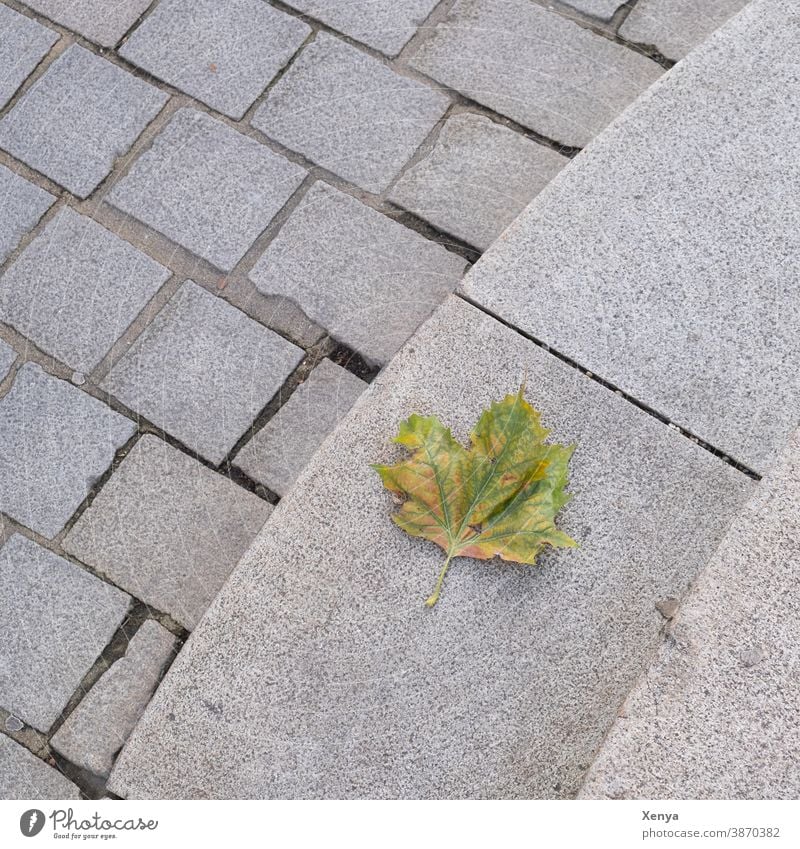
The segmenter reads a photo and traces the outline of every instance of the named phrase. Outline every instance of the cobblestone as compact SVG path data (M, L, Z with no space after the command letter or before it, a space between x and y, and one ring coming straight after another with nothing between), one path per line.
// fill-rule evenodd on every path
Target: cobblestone
M0 318L36 343L40 348L73 368L86 373L91 372L170 275L168 270L98 224L66 207L49 222L44 232L33 241L0 280Z
M46 55L58 39L58 33L18 13L6 6L0 6L0 109L6 106L17 90Z
M48 375L37 365L28 362L20 368L9 391L0 401L0 493L0 510L28 527L49 538L56 535L84 500L93 484L110 466L115 452L135 433L135 424L72 385Z
M81 198L87 197L110 172L117 158L125 154L168 99L167 95L117 66L77 45L73 45L58 58L17 103L0 123L0 147Z
M188 280L169 302L105 379L102 386L127 405L215 464L221 462L303 357L303 351L251 319L242 312Z
M222 4L215 0L162 0L119 50L125 58L168 83L234 119L240 119L279 71L283 68L311 32L308 25L271 7L261 0L228 0Z
M641 0L628 16L620 29L621 36L632 41L653 46L670 59L679 60L747 4L747 0L681 0Z
M52 195L19 176L0 164L0 263L4 262L18 245L24 235L34 228L44 214L56 200Z
M16 351L10 346L0 340L0 382L4 379L8 373L17 356Z
M78 788L57 770L5 735L0 734L0 799L7 800L19 799L49 800L80 799Z
M345 194L322 183L316 183L249 274L258 289L266 294L278 294L295 300L311 319L327 328L333 336L375 362L385 362L456 285L465 267L464 260Z
M344 2L331 2L327 0L286 0L288 5L321 21L356 40L368 45L388 56L396 56L435 7L440 0L348 0Z
M42 732L46 732L57 719L83 678L108 643L126 615L130 601L127 595L75 565L16 533L0 548L0 705Z
M568 160L553 150L536 143L484 117L471 114L457 114L447 120L430 154L405 173L391 191L389 198L392 202L414 213L440 229L484 251L490 245L544 186L567 164Z
M265 146L210 117L193 109L181 109L108 196L109 202L226 272L234 267L306 177L305 170L274 153Z
M171 656L175 645L175 637L154 620L147 620L138 629L129 643L125 656L115 661L95 684L51 739L51 746L71 762L100 776L108 776L116 756L143 712L157 685L161 672Z
M443 115L449 103L448 97L414 80L399 75L376 59L326 33L320 33L314 42L305 48L254 115L251 124L269 137L304 155L317 164L369 191L378 193L387 187Z
M662 73L662 69L652 61L527 0L459 0L446 20L435 27L409 62L414 68L541 134L565 145L583 147Z
M623 5L626 0L560 0L561 4L602 20L608 20L612 18L617 9Z
M312 372L308 379L296 389L292 396L240 452L235 459L235 465L282 497L288 492L303 469L324 440L346 414L367 387L363 381L326 358Z
M194 627L232 569L269 516L272 506L152 435L142 437L64 540L64 549L108 577L133 594L190 630Z
M114 46L146 10L153 0L117 0L113 3L106 0L22 0L24 4L53 21L82 35L89 40L106 47Z

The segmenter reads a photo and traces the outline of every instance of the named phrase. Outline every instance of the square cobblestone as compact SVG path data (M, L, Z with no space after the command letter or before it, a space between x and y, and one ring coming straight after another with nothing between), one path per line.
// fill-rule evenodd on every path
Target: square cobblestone
M0 734L0 799L9 800L15 799L48 800L80 799L79 790L74 784L56 769L52 767L4 734Z
M681 59L747 4L748 0L640 0L620 27L620 36L631 41L654 47L663 55L676 61Z
M65 549L159 611L165 612L185 627L192 630L273 509L266 502L152 435L143 436L68 534L64 543Z
M252 125L269 137L304 155L317 164L371 192L381 193L410 158L447 109L450 99L441 92L396 73L378 60L328 34L320 33L314 42L307 46L283 77L278 81L252 119Z
M166 94L117 66L77 45L73 45L64 52L23 96L0 123L0 147L81 198L87 197L111 171L117 158L125 154L169 98Z
M51 746L71 762L99 776L105 777L110 773L116 754L122 747L144 711L158 683L162 670L172 655L175 645L175 637L155 620L147 620L140 627L129 642L125 655L114 662L91 689L52 738Z
M55 536L87 496L92 485L110 466L115 453L136 431L134 423L70 384L46 374L39 366L28 362L20 368L9 391L0 402L0 511L48 538Z
M128 406L215 464L222 462L241 436L303 358L303 351L215 295L188 281L177 292L104 380L103 387Z
M147 9L153 0L22 0L24 4L53 21L84 36L84 37L105 47L113 47Z
M55 201L54 197L49 193L29 182L0 164L0 263L3 263L17 246L25 234L31 230Z
M413 67L482 104L555 141L568 146L584 146L646 88L664 72L653 60L588 30L571 21L527 0L458 0L446 20L433 27L417 52L408 61Z
M106 646L126 615L130 602L127 595L75 565L16 533L0 548L0 705L40 731L46 732L57 719L85 675Z
M4 379L8 373L17 356L16 351L10 346L0 340L0 382Z
M285 495L323 441L347 413L367 387L366 383L326 358L312 372L308 379L297 388L290 398L242 450L236 457L234 463L252 478L262 483L280 496Z
M570 161L558 153L482 116L458 113L447 120L430 154L403 175L390 194L390 201L414 213L439 229L455 236L484 251L489 246L533 198Z
M234 119L240 119L280 70L284 67L311 32L308 25L271 7L261 0L228 0L224 4L214 0L163 0L125 43L120 52L128 60L170 84Z
M316 182L251 271L250 278L264 295L281 295L295 301L312 320L327 329L330 334L376 363L385 363L456 286L465 268L465 260L355 199L323 183Z
M107 199L116 207L153 228L223 271L231 270L303 181L306 171L253 140L207 115L191 109L181 109L124 178L113 189Z
M625 0L560 0L564 5L572 8L602 20L610 20L618 8L624 4Z
M364 43L389 56L396 56L436 6L440 0L337 0L287 0L287 5L320 21L360 42Z
M66 207L48 223L45 231L33 241L0 280L0 320L12 326L43 350L75 369L87 373L92 371L170 275L170 271L92 220Z
M4 107L57 41L60 36L55 32L5 6L0 6L0 110Z

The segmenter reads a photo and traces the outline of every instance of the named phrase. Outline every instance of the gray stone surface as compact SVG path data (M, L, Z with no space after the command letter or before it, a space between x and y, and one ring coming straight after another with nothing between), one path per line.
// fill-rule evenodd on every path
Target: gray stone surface
M0 166L0 264L4 262L19 243L26 233L33 229L55 200L52 195L16 174L4 166Z
M155 620L147 620L138 629L129 643L125 655L113 663L91 689L51 739L51 746L71 762L100 776L106 776L110 773L116 754L122 747L148 703L158 683L162 671L171 657L175 646L175 637Z
M620 35L631 41L656 47L663 55L675 60L682 58L747 4L748 0L640 0L620 28Z
M92 220L65 207L48 224L46 228L26 249L0 280L0 320L12 326L43 350L75 369L88 373L92 371L170 275L170 271Z
M234 119L240 119L275 76L286 64L311 32L308 25L271 7L261 0L228 0L222 4L215 0L162 0L119 50L122 56L150 73Z
M251 279L262 293L283 295L297 302L310 319L326 328L330 334L375 362L384 363L457 284L466 261L353 198L320 182L314 185L249 274Z
M64 549L159 611L165 612L187 629L193 628L269 515L272 506L154 436L143 436L65 538Z
M103 381L103 387L131 408L215 464L221 462L303 357L303 351L218 297L188 280L173 297Z
M321 21L356 40L368 45L388 56L396 56L435 7L440 0L332 0L288 0L288 5Z
M119 67L77 45L72 45L50 66L46 72L24 95L0 123L0 147L81 198L87 197L111 171L117 158L125 154L168 99L167 95Z
M0 109L6 105L18 89L46 55L58 39L57 33L3 5L0 9Z
M42 732L47 732L124 619L130 603L127 595L75 565L16 533L0 548L0 705Z
M151 4L152 0L21 0L25 5L54 21L105 47L113 47L135 23Z
M800 706L797 675L800 646L797 597L800 554L800 433L795 433L787 450L737 517L711 562L693 586L653 664L628 699L591 769L582 793L587 797L666 799L797 799L800 792L800 729L797 722Z
M414 68L561 144L583 147L663 72L658 65L634 51L583 28L569 20L527 0L459 0L445 21L437 25L409 61Z
M0 511L48 538L55 536L85 499L96 480L104 474L111 464L115 453L136 431L134 423L70 384L46 374L39 366L28 362L20 368L9 391L0 401L0 500Z
M48 800L79 799L79 789L56 769L50 766L4 734L0 734L0 799L7 800L37 799Z
M273 88L250 122L269 137L302 154L317 164L369 191L379 193L389 185L445 112L450 100L446 95L419 82L399 75L378 60L328 34L320 32Z
M224 271L231 270L307 176L305 170L274 153L263 145L203 113L190 109L181 109L108 196L109 202Z
M515 218L533 198L569 161L558 153L482 116L462 112L448 119L429 154L401 177L390 193L390 201L413 212L436 227L469 243L484 251Z
M787 0L770 3L757 0L672 71L542 192L464 282L469 297L757 471L765 468L800 420L800 297L800 275L794 259L800 252L800 207L795 189L800 179L800 56L794 46L800 39L800 6Z
M603 20L608 20L612 18L617 9L623 5L626 0L557 0L562 7L572 8L584 13Z
M8 373L17 356L16 351L10 346L0 340L0 382L4 379Z
M444 305L399 354L316 455L237 569L176 661L117 763L110 787L130 797L348 797L477 798L570 796L637 676L653 655L663 622L654 602L680 593L712 553L751 482L673 430L454 296ZM529 399L540 411L555 440L579 444L571 465L571 500L559 524L581 542L581 548L546 554L536 568L463 560L453 566L441 602L433 610L423 607L443 558L434 544L406 536L389 520L394 505L369 464L398 456L390 441L400 420L412 412L439 415L461 440L487 403L516 389L527 372Z
M362 394L368 385L354 375L325 358L313 371L307 380L297 388L290 398L238 454L233 462L252 478L262 483L282 497L286 494L318 448Z

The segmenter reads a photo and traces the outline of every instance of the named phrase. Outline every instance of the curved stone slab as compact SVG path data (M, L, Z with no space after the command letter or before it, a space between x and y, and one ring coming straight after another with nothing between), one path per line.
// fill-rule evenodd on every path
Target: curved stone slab
M134 797L332 797L559 797L573 794L620 705L657 646L663 620L655 604L682 593L717 544L749 486L747 478L673 430L456 297L452 297L406 345L309 464L181 652L118 761L109 786L117 794ZM435 545L406 536L390 522L391 501L368 464L393 457L390 441L400 419L415 411L439 414L461 440L487 403L515 390L527 371L529 398L559 441L576 441L569 502L561 524L583 547L547 555L536 568L461 560L451 570L441 602L432 611L423 606L443 557Z
M756 0L647 92L542 192L464 280L464 289L471 299L612 383L758 472L778 454L800 418L800 271L795 260L800 253L800 67L800 6L790 0Z

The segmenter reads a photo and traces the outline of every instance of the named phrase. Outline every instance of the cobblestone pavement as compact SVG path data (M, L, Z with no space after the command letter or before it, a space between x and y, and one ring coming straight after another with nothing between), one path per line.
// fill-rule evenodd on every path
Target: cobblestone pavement
M458 284L465 271L569 160L671 65L745 3L740 0L718 0L702 15L692 0L573 0L563 3L518 0L134 0L6 0L0 14L0 578L0 796L101 796L115 758L172 658L304 464L398 348Z

